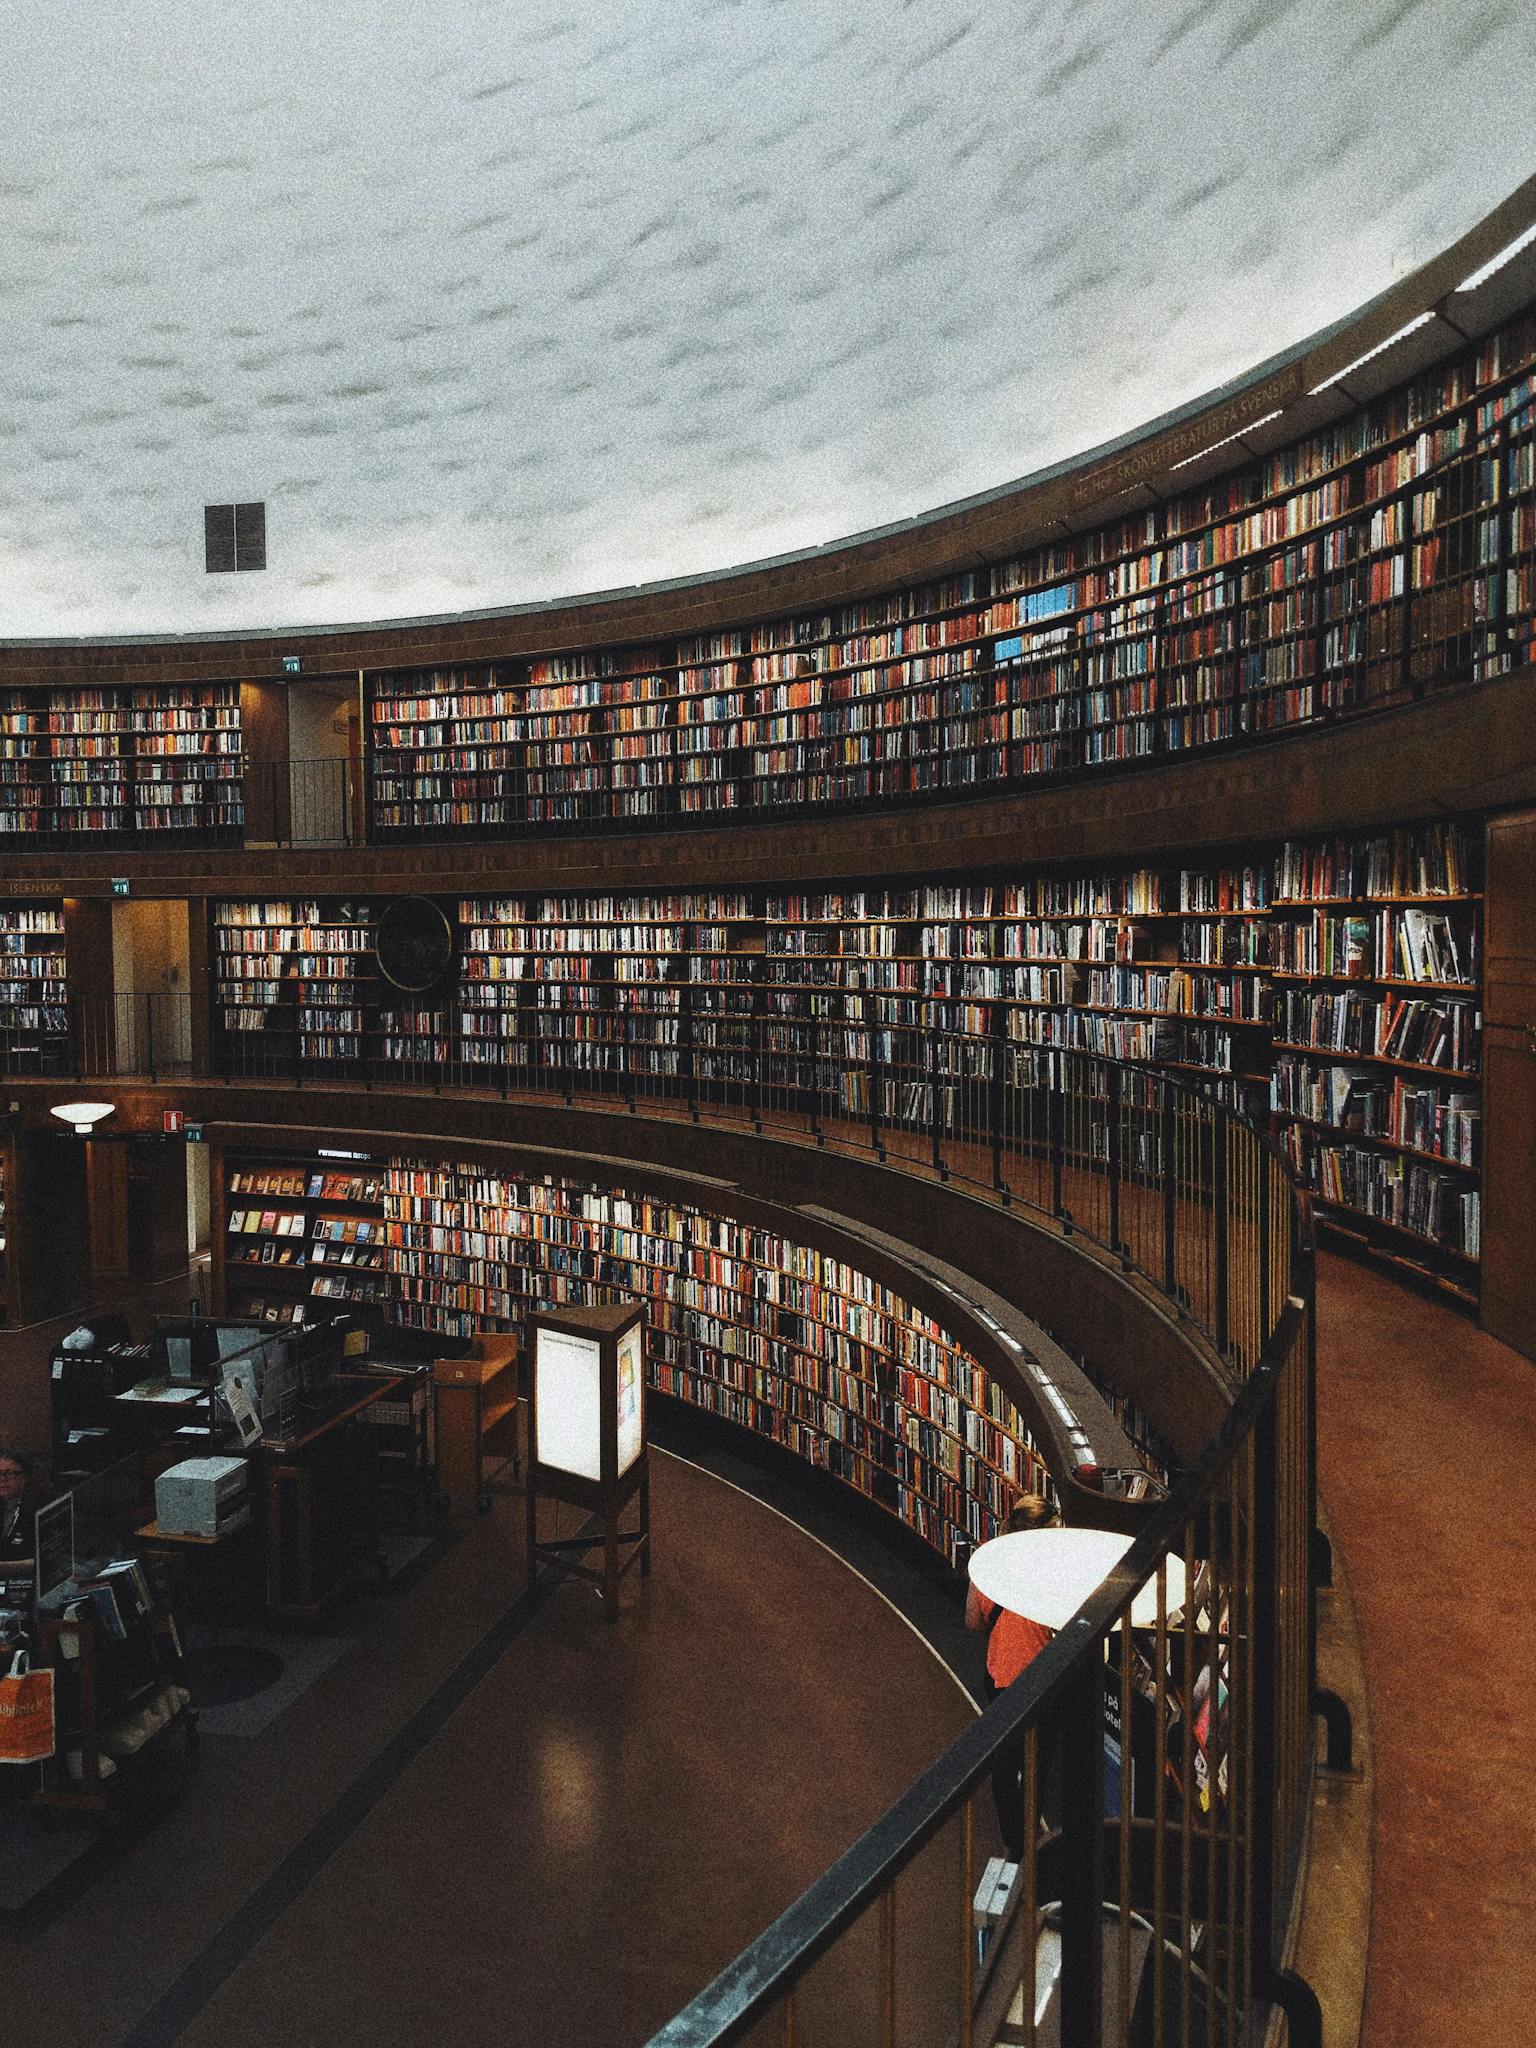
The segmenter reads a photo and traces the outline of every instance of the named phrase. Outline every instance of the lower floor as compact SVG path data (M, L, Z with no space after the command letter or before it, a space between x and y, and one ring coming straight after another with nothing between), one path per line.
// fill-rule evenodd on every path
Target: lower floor
M750 1475L678 1448L654 1456L655 1576L627 1581L622 1621L610 1629L589 1589L570 1582L525 1598L521 1501L498 1494L486 1516L424 1533L390 1585L337 1609L316 1632L264 1645L292 1668L290 1686L210 1714L194 1782L151 1824L126 1818L34 1901L0 1921L7 2031L58 2048L236 2048L251 2044L639 2044L798 1893L963 1727L973 1711L957 1603L861 1529L846 1545L862 1571L752 1494ZM1319 1476L1341 1566L1337 1602L1355 1614L1369 1691L1374 1853L1363 2038L1368 2048L1525 2040L1536 2001L1536 1712L1525 1676L1525 1573L1536 1526L1528 1475L1536 1466L1532 1367L1453 1313L1353 1264L1325 1256L1320 1270ZM0 1335L6 1431L46 1439L46 1330ZM905 2012L924 2018L926 1953L941 1936L915 1890L903 1937ZM852 2004L871 1991L854 1952Z

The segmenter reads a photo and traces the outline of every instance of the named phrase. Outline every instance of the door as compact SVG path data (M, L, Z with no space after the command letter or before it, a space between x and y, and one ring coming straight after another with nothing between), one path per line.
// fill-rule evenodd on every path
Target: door
M112 904L117 1072L160 1077L190 1072L192 1045L189 912L185 899L153 900L136 899Z

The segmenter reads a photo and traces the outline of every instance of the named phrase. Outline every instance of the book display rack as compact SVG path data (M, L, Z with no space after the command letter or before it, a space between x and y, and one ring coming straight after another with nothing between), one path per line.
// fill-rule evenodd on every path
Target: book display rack
M374 675L369 682L373 837L388 840L797 813L995 790L1105 765L1170 757L1411 700L1432 688L1499 675L1531 659L1536 576L1536 310L1343 420L1120 523L1057 540L984 571L884 594L830 611L759 621L662 646L561 655L487 666Z
M238 842L244 825L239 684L180 685L0 691L0 832L39 846L128 845L141 836L195 835L199 844Z
M182 1643L175 1617L143 1564L132 1558L110 1562L82 1586L63 1614L45 1614L40 1623L40 1660L53 1668L57 1693L57 1750L43 1768L37 1800L45 1807L81 1812L103 1812L123 1778L161 1747L160 1738L174 1730L182 1737L189 1757L198 1753L196 1714L182 1679Z
M64 1072L70 1047L63 904L48 904L7 904L0 907L0 1055L9 1073Z
M383 1301L385 1272L383 1177L377 1169L334 1170L322 1165L241 1159L226 1174L224 1246L225 1291L229 1312L275 1322L302 1321L315 1304L373 1305Z

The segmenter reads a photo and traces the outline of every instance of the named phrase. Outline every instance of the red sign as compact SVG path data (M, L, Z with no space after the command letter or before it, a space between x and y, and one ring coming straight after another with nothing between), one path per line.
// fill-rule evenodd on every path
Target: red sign
M163 1114L163 1122L165 1134L179 1134L183 1131L185 1118L184 1113L178 1110L165 1110Z

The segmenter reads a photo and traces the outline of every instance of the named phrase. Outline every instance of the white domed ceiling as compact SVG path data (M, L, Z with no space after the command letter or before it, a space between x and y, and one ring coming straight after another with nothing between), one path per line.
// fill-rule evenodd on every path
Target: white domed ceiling
M1536 164L1536 10L1521 0L886 0L441 0L430 9L394 0L138 0L124 9L53 0L6 10L0 173L0 635L49 637L329 622L494 607L704 571L828 541L993 487L1148 420L1351 310L1472 225ZM269 567L261 574L204 574L202 506L265 500Z

